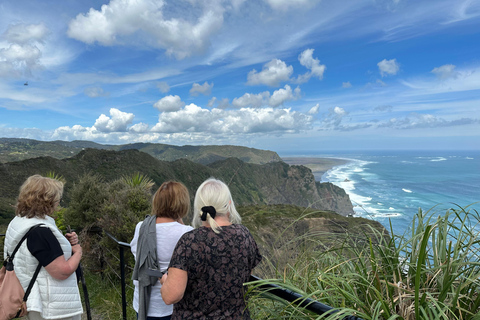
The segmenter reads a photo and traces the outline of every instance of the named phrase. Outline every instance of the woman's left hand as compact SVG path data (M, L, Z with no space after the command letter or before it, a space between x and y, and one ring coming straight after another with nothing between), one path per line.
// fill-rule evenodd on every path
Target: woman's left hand
M65 236L72 246L77 245L79 242L78 237L75 231L70 233L66 233Z

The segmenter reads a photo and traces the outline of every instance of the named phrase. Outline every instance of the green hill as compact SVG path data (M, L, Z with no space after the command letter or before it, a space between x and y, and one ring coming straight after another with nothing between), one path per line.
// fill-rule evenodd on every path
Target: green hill
M230 186L234 199L238 205L250 205L291 204L300 206L332 211L346 216L354 211L349 198L344 190L329 183L317 183L310 169L302 166L290 166L280 161L263 164L257 164L247 163L235 158L230 158L205 165L184 159L175 160L170 162L158 160L150 155L135 149L119 151L92 149L87 149L70 158L64 159L58 159L50 157L41 157L14 162L4 163L0 166L0 219L0 223L10 220L14 211L12 206L15 202L19 188L28 176L35 174L46 174L51 171L63 176L66 180L64 201L68 204L69 198L68 192L72 185L81 177L86 174L97 174L107 181L111 181L119 178L124 175L129 175L139 172L151 178L157 186L167 180L176 180L182 182L189 188L192 198L197 188L206 178L215 177L224 181Z
M122 145L104 145L88 141L51 141L47 142L28 139L8 138L0 138L0 162L5 163L39 157L48 156L59 159L63 159L71 157L88 148L120 151L124 150L135 149L147 153L160 160L169 161L185 158L191 161L203 164L207 164L233 157L237 158L245 162L260 164L281 160L276 152L238 146L226 145L194 146L180 146L152 143L138 143Z

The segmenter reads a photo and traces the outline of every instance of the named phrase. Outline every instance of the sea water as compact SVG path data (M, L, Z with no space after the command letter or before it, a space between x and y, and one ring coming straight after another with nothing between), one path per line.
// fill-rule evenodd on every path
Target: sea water
M412 219L419 209L444 214L448 208L468 207L477 210L480 214L480 151L373 151L369 152L334 152L327 154L314 156L340 158L349 160L347 164L335 167L316 179L322 182L330 182L344 189L349 195L354 207L355 215L376 220L380 222L389 229L392 224L394 233L403 234L411 225Z

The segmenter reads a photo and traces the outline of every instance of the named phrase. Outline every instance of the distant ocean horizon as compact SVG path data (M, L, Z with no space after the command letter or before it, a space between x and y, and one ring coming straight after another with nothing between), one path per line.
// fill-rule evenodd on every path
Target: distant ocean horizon
M411 226L412 219L420 207L424 212L431 209L439 214L444 214L448 208L458 208L457 205L474 209L480 212L480 151L419 151L359 151L318 153L287 155L291 157L311 157L344 159L349 161L345 164L335 167L320 175L315 175L316 180L322 182L330 182L344 189L349 195L354 207L355 216L368 218L379 221L389 230L391 221L395 233L401 235Z

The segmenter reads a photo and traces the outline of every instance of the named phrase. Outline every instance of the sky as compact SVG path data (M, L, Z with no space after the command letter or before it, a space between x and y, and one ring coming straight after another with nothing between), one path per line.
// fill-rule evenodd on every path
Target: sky
M174 0L60 0L5 0L0 2L0 136L41 140L87 140L105 144L148 142L178 145L239 145L286 153L321 152L327 150L384 150L401 149L424 150L480 150L480 0Z

